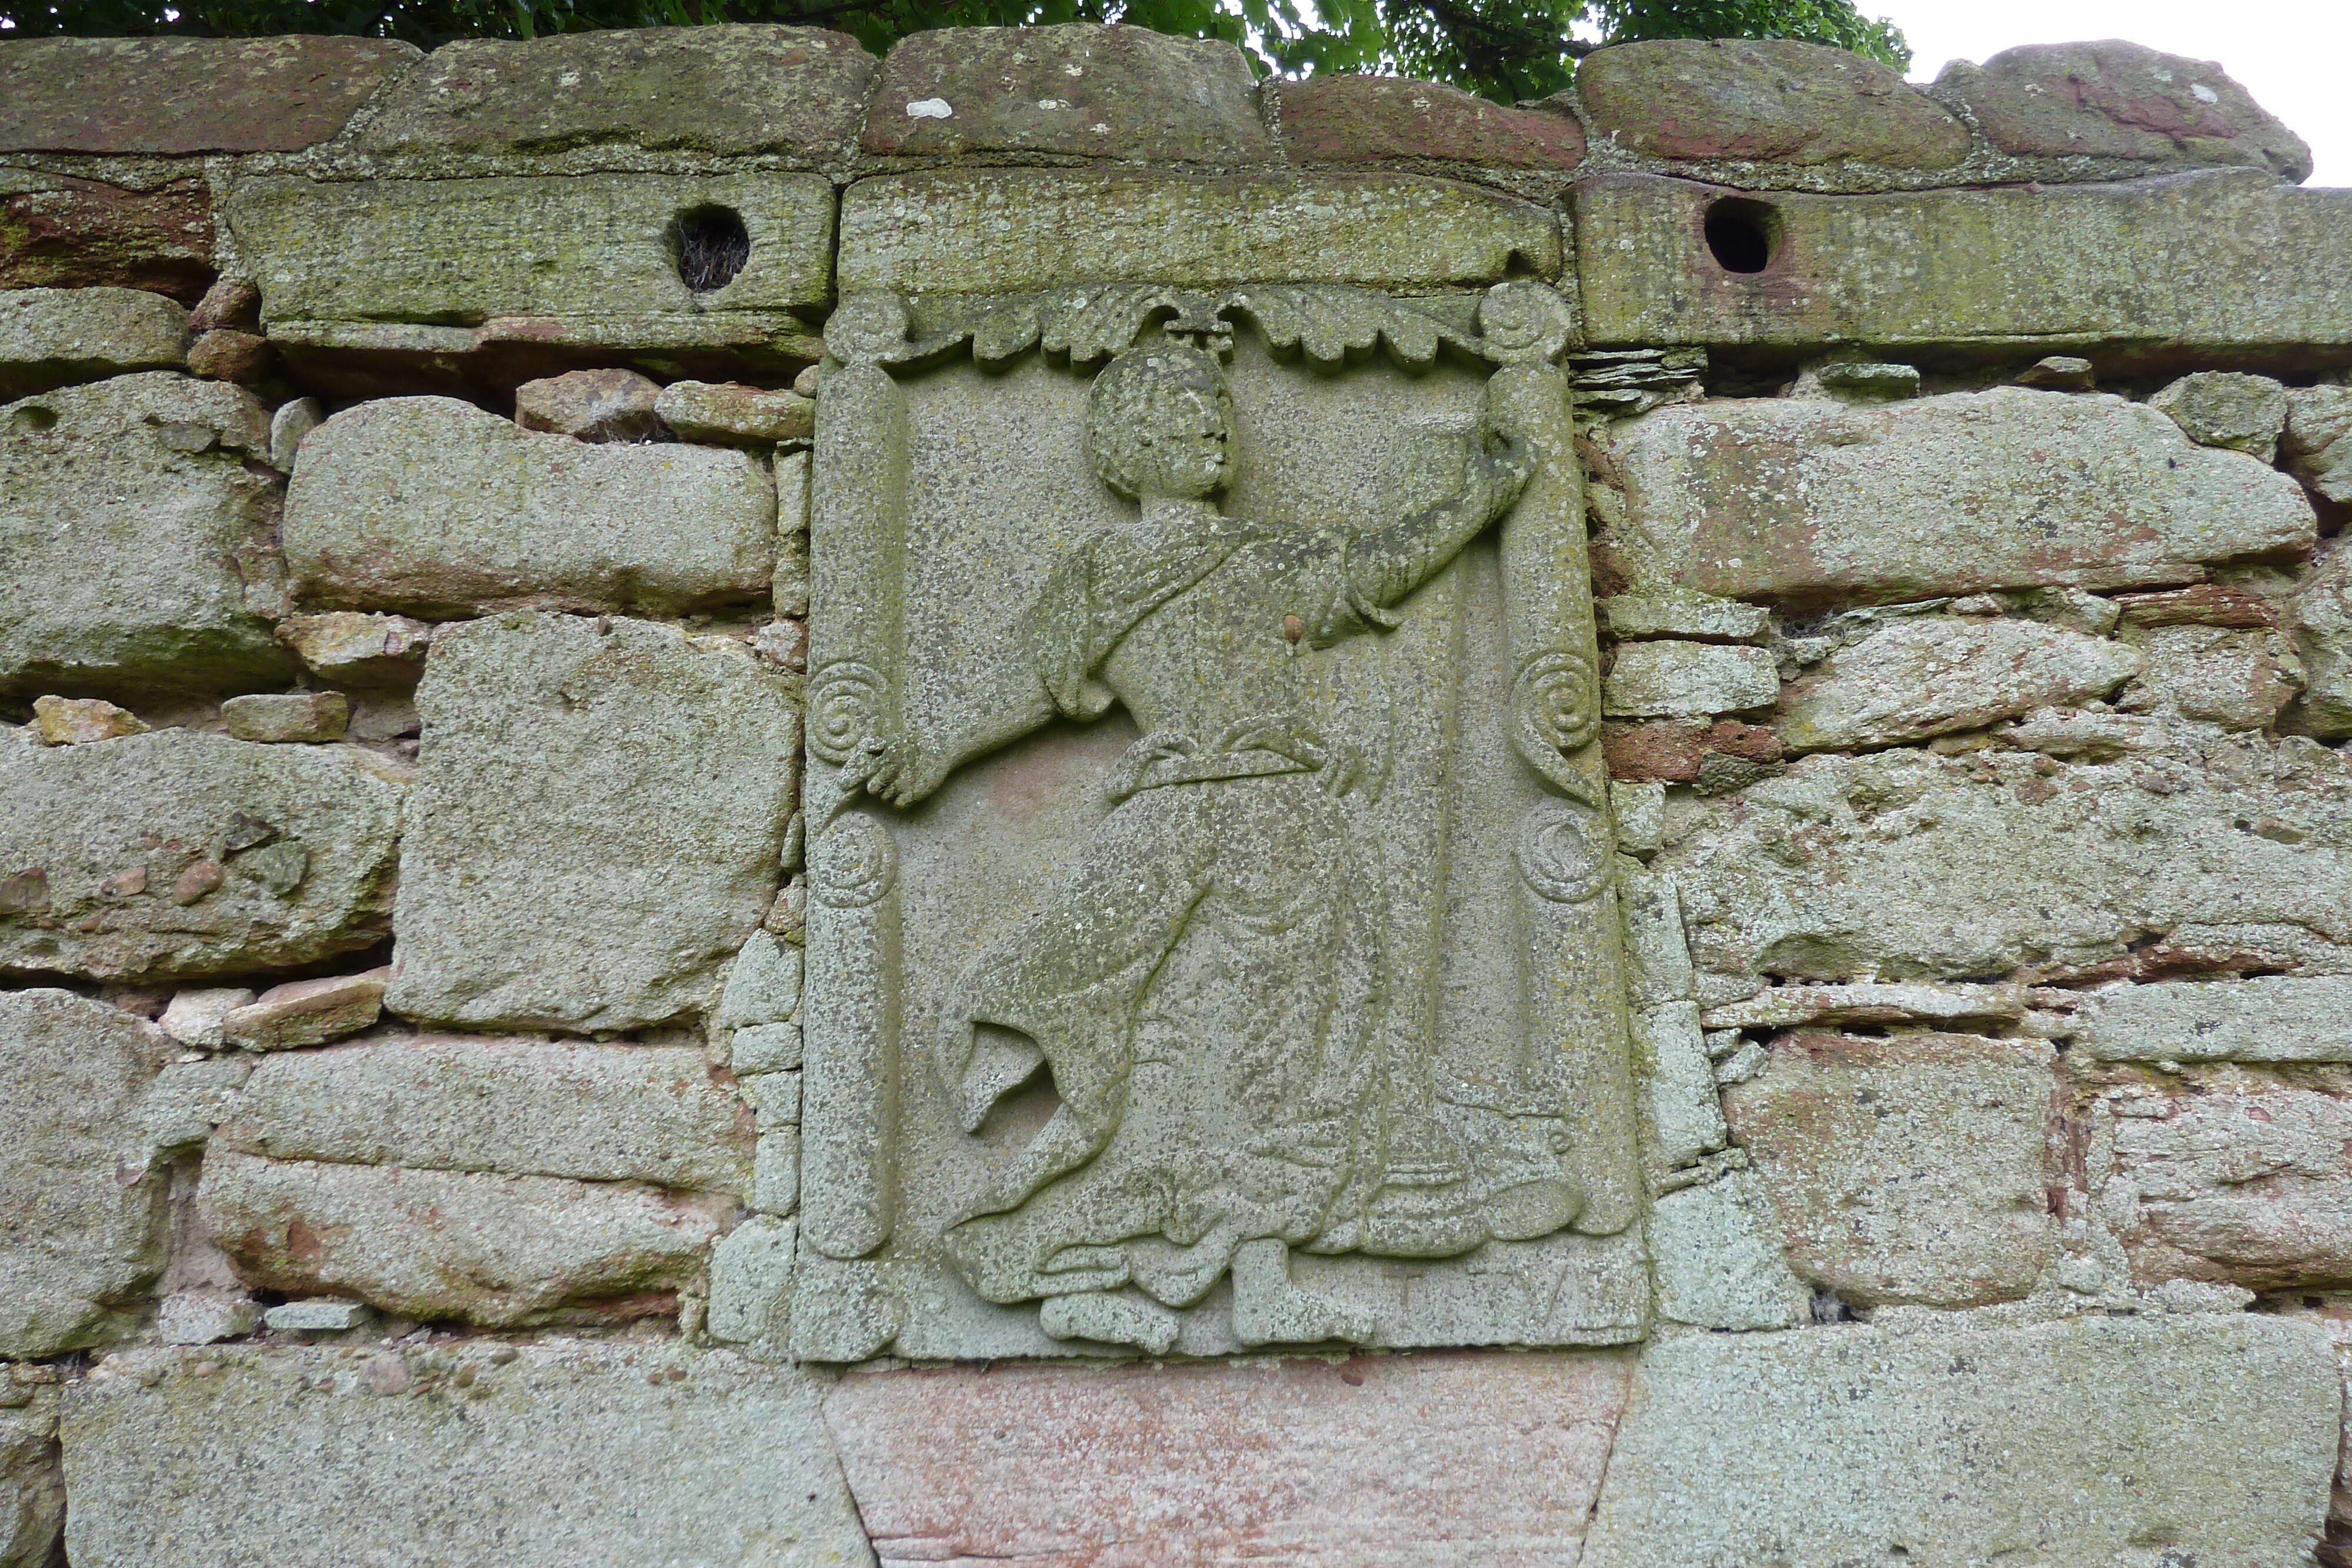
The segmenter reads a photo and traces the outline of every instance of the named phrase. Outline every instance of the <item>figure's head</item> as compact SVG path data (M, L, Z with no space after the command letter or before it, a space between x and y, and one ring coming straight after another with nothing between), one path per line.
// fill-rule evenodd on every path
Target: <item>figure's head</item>
M1230 393L1223 369L1213 357L1190 346L1165 341L1121 353L1096 377L1090 395L1087 443L1100 476L1110 488L1127 497L1202 498L1224 487L1230 465Z

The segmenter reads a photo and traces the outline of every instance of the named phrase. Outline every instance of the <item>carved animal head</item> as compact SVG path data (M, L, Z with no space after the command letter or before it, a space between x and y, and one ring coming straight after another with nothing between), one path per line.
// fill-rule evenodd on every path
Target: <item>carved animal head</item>
M1113 491L1129 497L1202 498L1224 487L1230 473L1231 395L1222 366L1209 354L1177 342L1160 341L1119 354L1097 376L1089 399L1087 444L1100 477Z

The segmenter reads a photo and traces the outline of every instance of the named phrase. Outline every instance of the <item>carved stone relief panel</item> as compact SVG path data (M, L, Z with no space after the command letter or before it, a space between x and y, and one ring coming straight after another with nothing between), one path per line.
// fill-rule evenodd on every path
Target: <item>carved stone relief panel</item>
M803 1255L793 1301L793 1351L812 1360L1223 1351L1331 1342L1373 1346L1610 1343L1640 1336L1649 1319L1642 1203L1580 476L1571 449L1567 304L1541 284L1511 282L1479 294L1401 300L1335 286L1188 292L1140 285L929 303L852 294L828 324L814 490Z

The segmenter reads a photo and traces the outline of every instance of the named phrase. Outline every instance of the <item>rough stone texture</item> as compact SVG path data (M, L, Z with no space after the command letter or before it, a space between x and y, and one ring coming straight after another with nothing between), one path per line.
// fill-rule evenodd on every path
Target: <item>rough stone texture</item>
M945 28L910 34L893 47L884 63L863 133L866 152L886 155L962 155L1011 152L1045 152L1166 162L1224 164L1274 161L1277 155L1256 110L1255 77L1240 49L1223 40L1178 38L1138 27L1076 23L1055 26Z
M2055 1226L2045 1197L2053 1180L2047 1146L2055 1109L2054 1051L2045 1043L1942 1033L1883 1040L1800 1032L1776 1040L1763 1075L1727 1090L1723 1103L1735 1139L1748 1154L1780 1217L1790 1264L1808 1281L1855 1304L1981 1305L2025 1296L2054 1253Z
M279 369L275 348L264 336L241 330L215 329L203 332L188 348L186 359L189 371L199 378L254 386L267 385Z
M104 1568L198 1557L221 1568L342 1568L360 1542L381 1568L497 1563L504 1568L668 1568L689 1562L760 1568L858 1568L872 1563L817 1410L821 1386L808 1374L668 1343L598 1343L555 1339L523 1344L503 1364L485 1346L410 1354L407 1392L375 1395L356 1363L332 1349L235 1349L119 1357L69 1391L62 1421L67 1472L74 1500L67 1546L77 1563Z
M205 1288L176 1291L163 1299L157 1310L155 1333L163 1344L188 1346L205 1345L248 1335L262 1322L264 1315L261 1306L242 1293Z
M2282 384L2270 378L2233 372L2205 371L2183 377L2149 397L2148 403L2174 419L2194 442L2244 452L2267 464L2273 461L2289 413L2288 395Z
M2289 412L2282 444L2295 472L2317 494L2338 504L2352 503L2352 441L2345 438L2352 433L2352 386L2324 385L2296 389L2289 393Z
M1954 60L1935 83L1937 95L1964 105L1994 148L2025 157L2125 159L2168 167L2249 165L2297 183L2312 172L2310 149L2215 64L2163 53L2130 42L2113 40L2029 46L1999 53L1980 66Z
M664 427L655 410L662 390L659 383L633 371L606 369L574 371L525 383L516 390L516 423L523 429L560 434L590 443L642 442L656 439Z
M1848 160L1895 169L1945 169L1959 163L1970 149L1968 131L1953 114L1884 65L1842 50L1790 39L1674 39L1627 44L1599 50L1578 66L1577 89L1598 138L1611 139L1631 152L1668 160L1819 164Z
M394 40L317 36L236 39L91 37L28 39L0 48L0 152L30 151L163 154L292 151L331 138L387 78L420 57L415 46Z
M128 711L102 699L72 699L45 695L34 699L34 731L45 745L88 744L147 731L151 727Z
M712 1337L725 1343L740 1343L765 1339L785 1328L797 1228L790 1220L753 1218L738 1226L714 1248L710 1267L711 1283L708 1327Z
M278 569L269 546L278 507L276 483L247 471L243 455L267 455L267 414L247 391L165 372L148 372L42 394L0 408L0 567L13 582L32 585L0 602L0 689L121 695L157 688L213 690L280 682L292 666L264 617L282 608Z
M1583 125L1562 106L1506 109L1451 85L1378 76L1318 74L1301 81L1270 81L1264 90L1276 97L1283 145L1293 162L1309 164L1345 164L1399 159L1428 159L1484 168L1572 170L1586 154Z
M2161 413L2117 398L2001 388L1865 408L1798 400L1741 401L1663 409L1618 429L1610 455L1625 486L1625 522L1603 535L1612 560L1639 585L1683 586L1719 596L1805 599L1829 595L1882 601L2055 584L2099 589L2195 580L2200 562L2309 548L2317 526L2308 500L2290 479L2245 455L2195 445Z
M428 1036L412 1040L364 1041L321 1051L274 1056L257 1065L219 1139L226 1147L272 1158L641 1183L737 1194L748 1188L750 1140L730 1096L696 1049Z
M1772 656L1762 649L1674 641L1621 644L1604 685L1604 711L1613 716L1704 716L1769 706L1780 695L1780 685Z
M676 1311L675 1292L699 1277L703 1259L719 1233L721 1204L632 1184L593 1184L558 1178L262 1159L215 1146L206 1153L196 1207L210 1240L234 1261L240 1279L253 1288L354 1297L386 1311L423 1320L457 1319L496 1326L625 1319Z
M297 595L314 605L454 617L517 607L680 610L754 599L766 591L774 563L774 490L768 468L745 454L674 444L595 445L518 427L464 402L438 397L383 399L332 417L304 442L288 494L283 541Z
M1769 616L1762 608L1672 588L1651 595L1617 595L1601 600L1596 607L1612 633L1621 639L1675 637L1748 643L1760 639L1769 629Z
M1769 1195L1749 1169L1732 1169L1710 1182L1665 1192L1656 1200L1647 1223L1660 1315L1670 1322L1728 1332L1786 1328L1809 1321L1811 1293L1783 1259L1780 1227Z
M263 1322L272 1330L294 1333L340 1333L362 1326L374 1316L373 1310L362 1303L331 1298L316 1298L282 1303L263 1312Z
M2352 734L2352 551L2339 543L2331 547L2300 590L2292 606L2292 622L2307 684L2302 709L2315 733L2332 737ZM2347 455L2352 457L2352 443L2347 443Z
M2352 1284L2352 1098L2259 1082L2232 1088L2224 1082L2198 1092L2112 1102L2112 1150L2094 1201L2125 1245L2136 1281L2145 1285L2183 1278L2228 1283L2259 1291L2341 1289Z
M793 392L769 391L743 384L676 382L662 389L654 412L681 440L731 444L765 444L785 440L805 440L814 434L814 401Z
M2352 780L2335 754L2306 742L2225 745L2205 767L2134 757L2055 768L2038 756L2000 751L1951 759L1898 750L1850 758L1818 755L1721 801L1694 801L1654 863L1677 880L1697 964L1717 973L1829 980L2002 977L2024 966L2132 965L2132 944L2162 932L2175 951L2221 953L2231 965L2345 971L2352 925ZM2237 828L2266 816L2300 826L2294 844Z
M221 708L226 731L234 738L262 743L327 743L341 739L348 727L350 700L341 692L309 692L286 694L252 695L226 699Z
M2082 1043L2092 1054L2108 1061L2352 1061L2352 977L2272 976L2240 981L2114 987L2095 994L2080 1017Z
M399 615L331 611L321 614L289 616L279 623L278 635L312 672L341 685L362 686L413 685L421 675L432 629L427 623Z
M824 1415L882 1564L1011 1559L1045 1568L1146 1562L1178 1568L1265 1558L1310 1568L1434 1568L1437 1563L1574 1562L1633 1365L1624 1354L1475 1354L1067 1369L1010 1365L851 1375L828 1396Z
M252 1002L229 1012L220 1020L224 1043L248 1051L275 1051L320 1045L374 1026L380 1016L389 967L381 967L355 975L290 982L268 988Z
M2180 1560L2238 1568L2299 1562L2317 1533L2335 1462L2340 1390L2326 1334L2314 1323L2220 1314L2139 1320L2092 1318L2019 1328L1822 1329L1772 1336L1696 1335L1657 1343L1645 1354L1584 1561L1589 1568L1691 1568L1692 1563L1773 1563L1800 1568L1895 1560L1952 1565L2013 1555L2021 1562L2158 1563L2159 1542Z
M64 1519L66 1497L56 1437L58 1394L52 1387L9 1388L12 1397L0 1406L0 1568L47 1568L62 1558L53 1556Z
M526 41L473 38L447 44L397 81L354 141L376 154L494 153L543 158L604 144L727 155L768 154L796 162L831 161L850 150L877 64L853 38L827 29L773 25L733 25L561 34Z
M164 1264L166 1176L142 1118L140 1101L176 1047L169 1038L125 1010L58 989L0 992L0 1124L10 1130L0 1145L0 1357L41 1356L103 1342L130 1325L114 1309L127 1306Z
M1593 348L1762 345L1809 355L1829 344L1866 343L1880 350L2005 341L2021 354L2095 350L2104 364L2141 360L2186 370L2210 353L2310 369L2336 364L2352 340L2352 279L2333 263L2352 230L2352 192L2295 189L2253 171L2216 171L2116 184L2014 186L1972 191L1850 196L1776 194L1769 200L1779 240L1763 272L1728 272L1708 250L1704 214L1723 193L1718 186L1633 174L1583 181L1577 189L1575 229L1587 338ZM1900 264L1857 265L1860 256L1902 258Z
M1903 1022L2015 1022L2025 1013L2025 998L2021 986L1866 984L1772 987L1754 996L1707 1009L1701 1021L1707 1030L1772 1029L1815 1023L1879 1024Z
M1602 740L1611 777L1616 780L1713 784L1718 777L1728 789L1751 781L1781 758L1782 749L1775 730L1727 719L1709 725L1701 721L1672 720L1634 726L1604 727Z
M2121 696L2116 706L2134 713L2152 713L2218 724L2228 729L2251 730L2268 727L2294 697L2303 683L2300 663L2285 640L2267 630L2246 630L2179 623L2145 630L2129 638L2142 659L2137 680Z
M171 180L151 189L133 189L51 172L0 168L0 288L117 287L163 294L185 305L196 302L213 278L214 225L209 189L202 179Z
M1928 616L1897 621L1834 653L1781 695L1780 738L1790 751L1881 747L1984 726L2042 707L2104 696L2140 670L2140 657L2131 647L2019 619Z
M226 1047L223 1023L227 1014L253 1002L257 993L239 986L184 988L176 992L157 1021L160 1028L173 1040L184 1045L216 1051Z
M1044 171L999 170L861 180L843 195L838 276L843 292L885 289L914 294L1017 292L1074 282L1147 281L1203 287L1243 282L1336 282L1411 289L1495 281L1510 273L1515 257L1543 278L1560 275L1560 230L1550 214L1528 204L1441 181L1388 174L1197 178L1122 173L1077 177Z
M380 942L385 933L403 789L378 774L373 758L352 748L267 747L172 728L88 747L45 748L0 733L0 797L19 804L0 816L0 864L10 877L38 867L40 889L0 904L0 969L75 972L110 979L159 978L307 964Z
M75 382L97 381L131 371L180 368L188 348L187 314L180 305L162 295L119 287L21 289L0 293L0 397L17 398Z
M796 798L800 732L795 695L739 644L694 641L667 627L525 615L440 629L417 701L425 723L418 784L404 842L392 1009L412 1018L478 1026L621 1030L658 1023L706 1003L718 967L759 924L773 897L785 827Z

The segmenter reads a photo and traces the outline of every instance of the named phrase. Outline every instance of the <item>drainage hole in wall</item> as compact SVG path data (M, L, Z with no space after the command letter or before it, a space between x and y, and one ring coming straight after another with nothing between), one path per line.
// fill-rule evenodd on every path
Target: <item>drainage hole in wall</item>
M1711 254L1721 267L1733 273L1754 274L1766 270L1779 246L1780 221L1778 210L1769 204L1740 198L1719 200L1707 209L1705 221L1705 236Z
M700 206L680 214L672 223L669 235L677 273L690 290L700 295L724 287L740 272L749 258L751 240L740 214L722 206Z

